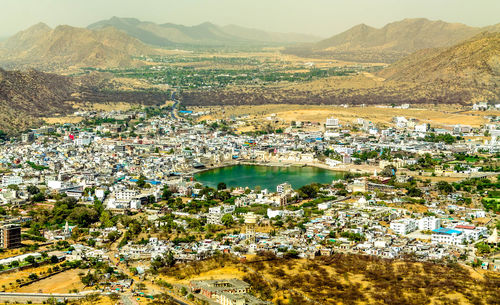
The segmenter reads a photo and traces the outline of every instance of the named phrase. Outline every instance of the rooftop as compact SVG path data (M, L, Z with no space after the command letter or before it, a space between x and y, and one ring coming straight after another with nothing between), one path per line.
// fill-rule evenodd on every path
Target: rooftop
M440 229L431 230L435 233L440 234L446 234L450 235L452 234L456 234L458 235L462 233L462 232L457 230L446 228L438 228Z

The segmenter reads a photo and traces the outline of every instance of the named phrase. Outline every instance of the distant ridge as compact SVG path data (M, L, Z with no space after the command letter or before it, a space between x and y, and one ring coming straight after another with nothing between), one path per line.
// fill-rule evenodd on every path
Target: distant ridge
M388 24L379 29L363 24L357 25L346 31L313 44L287 48L284 52L301 56L328 57L345 60L364 62L394 62L416 51L428 48L444 47L451 46L480 33L484 31L495 32L500 31L500 24L482 28L472 27L459 23L449 23L442 21L433 21L423 18L406 19Z
M53 29L42 23L40 23L16 34L0 44L0 64L7 68L33 67L49 71L53 71L70 67L115 67L134 66L131 56L156 53L157 51L123 32L113 28L108 28L94 31L87 29L62 25Z
M198 46L225 46L274 44L306 43L319 41L321 38L311 35L291 33L278 33L246 28L234 25L220 26L207 22L192 26L187 26L170 23L158 24L151 22L147 22L132 18L126 18L112 17L112 18L94 23L87 27L93 30L109 27L113 27L126 33L131 36L136 38L147 44L163 47L170 47L191 45Z

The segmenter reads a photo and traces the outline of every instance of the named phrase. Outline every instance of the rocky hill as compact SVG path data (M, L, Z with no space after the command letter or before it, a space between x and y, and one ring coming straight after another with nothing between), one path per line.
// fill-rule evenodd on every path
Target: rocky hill
M114 88L109 80L100 76L96 78L92 75L79 77L72 77L40 72L35 70L22 71L7 71L0 68L0 130L13 134L23 131L27 128L36 126L40 124L41 118L45 117L71 114L76 110L73 106L79 103L102 103L125 102L136 104L153 105L163 104L170 97L167 92L155 90L122 90Z
M94 30L107 28L111 27L122 31L133 37L138 39L147 44L164 47L206 46L213 46L211 47L223 46L256 45L269 44L287 44L299 42L312 42L319 41L321 38L310 35L291 33L279 33L269 32L232 25L224 26L220 26L207 22L193 26L185 26L171 23L159 24L151 22L144 22L134 18L122 18L114 17L110 19L97 22L88 26L88 28Z
M379 73L380 76L385 78L390 81L431 83L438 81L442 81L463 86L470 86L484 88L491 90L493 94L500 95L500 33L490 33L484 32L456 45L447 48L431 49L423 50L415 53L397 62Z
M0 68L0 129L4 131L21 131L26 128L37 124L37 117L50 114L65 113L72 107L64 101L71 100L71 94L77 89L70 78L53 74L48 74L32 70L26 72L12 71L6 71Z
M40 23L16 34L0 44L0 63L3 67L12 68L20 68L31 67L51 71L72 67L123 67L138 64L130 57L145 54L155 54L157 51L125 33L113 28L108 28L100 30L91 30L63 25L52 29L45 24Z
M365 62L394 62L416 51L424 49L451 46L480 33L484 31L495 32L499 31L500 25L496 25L483 28L473 27L458 23L449 23L441 21L433 21L422 18L416 19L406 19L388 24L379 29L364 24L358 25L344 32L313 44L287 48L285 52L303 56L330 57L346 60Z

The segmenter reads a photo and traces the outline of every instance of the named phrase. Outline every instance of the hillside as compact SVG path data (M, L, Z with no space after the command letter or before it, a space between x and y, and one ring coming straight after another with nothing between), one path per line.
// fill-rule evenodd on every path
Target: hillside
M431 82L442 81L460 84L463 86L473 86L487 88L491 89L493 93L500 95L499 87L500 85L500 33L488 33L484 32L470 39L451 47L419 51L401 60L380 72L379 75L391 81Z
M433 21L422 18L417 19L406 19L388 24L379 29L363 24L355 26L344 32L313 44L288 48L284 52L305 56L333 57L338 59L365 62L394 62L416 51L429 48L446 47L454 45L483 31L495 32L499 30L499 24L483 28L473 27L458 23L449 23L441 21Z
M496 304L500 294L498 287L500 280L498 273L474 269L451 262L442 261L437 263L384 259L372 256L336 253L331 256L319 256L314 259L275 259L273 254L268 253L266 258L252 258L242 262L234 257L223 255L202 261L178 264L173 267L164 267L159 270L159 276L164 282L187 285L192 280L235 278L242 279L251 285L251 293L261 299L277 304L299 304L303 305L344 304L348 305L367 304Z
M72 114L76 109L72 106L76 104L95 103L107 103L122 102L135 104L154 105L162 104L170 97L168 93L156 90L139 89L123 90L114 86L112 81L100 75L98 76L90 75L76 78L41 72L34 70L29 70L25 72L17 71L7 71L0 68L0 130L12 134L16 134L28 128L38 126L41 122L40 118L51 116L65 115Z
M180 96L184 105L203 106L214 104L223 105L305 104L318 105L339 105L343 104L360 105L400 104L404 103L417 104L470 104L476 101L493 100L500 100L500 33L490 33L484 32L452 47L421 50L399 61L379 72L377 76L367 73L354 76L332 77L293 85L279 84L268 86L248 86L244 88L235 86L226 88L214 88L210 90L191 90L182 92Z
M279 33L269 32L232 25L224 26L220 26L207 22L193 26L185 26L171 23L159 24L151 22L145 22L132 18L123 18L113 17L110 19L97 22L88 26L89 29L94 30L112 27L122 31L133 37L138 39L147 44L163 47L206 46L226 46L251 45L276 44L287 44L299 42L312 42L317 41L321 38L309 35L290 33Z
M44 24L38 24L16 34L0 44L0 65L9 68L19 68L32 67L50 71L54 71L74 66L79 67L117 67L132 66L136 63L132 60L131 56L156 53L157 51L150 47L120 31L110 28L95 31L63 25L52 29Z
M42 116L50 114L63 113L67 112L72 107L65 103L69 99L76 88L70 78L53 74L42 73L34 70L30 70L26 72L12 71L6 71L0 68L0 129L4 131L21 131L29 127L37 124L37 120L34 116Z

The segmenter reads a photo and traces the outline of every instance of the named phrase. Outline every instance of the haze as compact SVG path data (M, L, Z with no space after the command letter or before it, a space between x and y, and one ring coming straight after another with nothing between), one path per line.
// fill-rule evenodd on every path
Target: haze
M250 1L236 0L118 0L0 0L0 36L9 36L38 22L44 22L51 26L62 24L83 27L91 23L114 16L138 18L142 20L163 23L169 22L187 25L193 25L208 21L221 25L234 24L271 31L307 33L327 37L345 30L354 25L361 23L379 27L387 23L406 18L424 17L435 20L439 19L449 22L460 22L472 26L485 26L500 22L500 1L496 0L430 0L412 1L390 0L270 0L254 0Z

